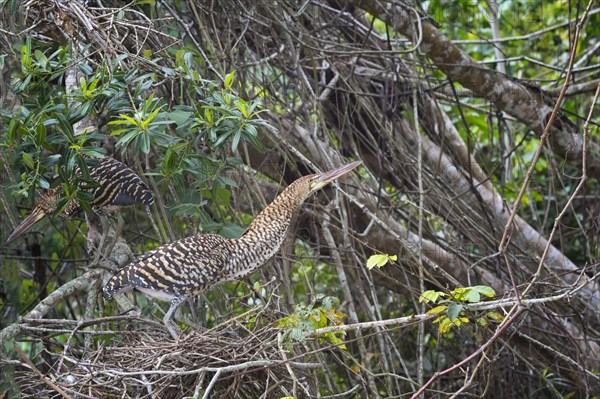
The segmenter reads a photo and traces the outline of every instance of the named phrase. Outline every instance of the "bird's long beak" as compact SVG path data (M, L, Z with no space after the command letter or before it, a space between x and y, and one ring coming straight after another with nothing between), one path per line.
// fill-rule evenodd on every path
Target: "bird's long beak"
M358 166L362 164L362 161L356 161L338 168L320 174L311 187L311 191L317 190L328 184L332 181L336 179L349 172Z
M46 216L46 213L41 208L35 207L30 215L19 224L7 239L7 243L13 240L19 236L23 233L33 225Z

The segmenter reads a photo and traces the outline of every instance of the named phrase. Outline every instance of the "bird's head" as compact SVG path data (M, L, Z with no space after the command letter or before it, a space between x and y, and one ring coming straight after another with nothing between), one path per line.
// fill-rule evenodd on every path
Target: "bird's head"
M292 183L275 199L274 204L286 204L284 206L293 211L303 203L311 194L327 185L336 179L346 174L361 164L362 164L362 161L357 161L326 172L304 176L298 179ZM275 205L276 207L281 205Z
M58 199L58 188L54 188L45 192L38 200L32 210L31 214L20 223L10 235L7 240L7 242L13 241L16 238L22 234L32 226L49 214L51 214L57 209L56 202Z
M357 161L329 171L318 174L312 175L309 181L309 186L310 194L320 189L330 183L334 180L346 174L361 164L362 164L362 161Z

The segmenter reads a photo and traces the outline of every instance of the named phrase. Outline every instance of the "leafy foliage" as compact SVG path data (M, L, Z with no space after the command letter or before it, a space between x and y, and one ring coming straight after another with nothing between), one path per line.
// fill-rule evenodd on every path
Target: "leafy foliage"
M427 314L434 315L440 315L432 322L439 323L438 331L442 336L446 335L455 327L460 328L461 326L470 322L469 318L465 316L464 303L477 303L481 301L481 295L490 298L495 298L495 292L492 288L485 286L473 286L471 287L457 288L449 293L431 290L426 291L421 294L419 298L419 302L440 304L427 311ZM476 319L477 324L483 326L487 326L489 321L500 322L504 319L498 312L490 311L483 316Z
M192 195L187 202L172 205L175 215L197 217L207 226L211 225L210 216L201 208L208 203L201 197L229 198L228 189L236 187L235 181L221 174L228 169L241 163L238 159L227 155L237 152L241 142L246 142L262 150L257 128L271 128L259 115L263 110L258 101L246 101L235 94L232 88L235 82L233 72L228 75L224 85L200 78L195 70L191 53L179 51L174 62L181 64L175 69L164 69L169 74L188 81L201 99L192 106L182 104L171 107L166 100L152 91L158 77L152 73L141 73L136 69L125 71L120 68L126 58L125 54L94 67L84 62L78 65L83 76L68 96L57 84L65 80L65 72L72 61L68 46L47 50L36 49L33 41L28 37L22 48L21 71L13 82L13 88L24 100L22 106L13 111L4 110L1 114L3 146L9 150L19 152L15 164L23 170L15 191L17 196L28 197L34 188L47 189L60 183L66 184L58 213L74 197L89 211L89 195L83 188L92 186L87 169L93 158L102 156L103 152L98 146L109 135L118 138L116 146L123 153L129 150L136 154L155 155L160 166L158 171L148 174L159 177L158 182L165 191L170 184L182 194L187 190L187 181L191 179L198 195ZM96 134L86 130L75 132L72 126L86 118L93 118L104 114L109 120L108 125ZM205 145L209 147L209 152L195 152L195 148ZM83 171L81 179L74 175L75 165ZM118 129L105 131L113 126ZM227 207L228 200L221 203Z
M85 15L94 15L93 22L116 24L107 34L116 49L95 46L89 30L78 32L76 53L39 30L53 22L15 24L21 31L12 32L12 21L0 31L4 43L14 43L0 52L1 84L9 81L16 101L0 110L0 161L7 173L1 206L12 219L20 218L16 201L28 209L36 191L64 183L62 208L71 197L86 206L89 196L83 188L93 185L86 170L106 151L124 157L151 185L161 203L148 219L139 209L122 211L127 223L123 234L135 252L143 252L169 240L202 232L215 232L234 239L252 219L234 191L245 188L230 173L248 159L262 165L276 158L271 182L289 181L289 159L304 173L301 154L317 165L323 158L312 153L313 138L337 158L361 157L369 164L362 174L360 190L378 199L369 206L395 234L423 232L422 238L439 251L433 259L472 263L475 277L479 268L493 270L499 220L485 203L485 191L490 185L508 207L516 200L526 172L540 143L539 138L492 99L477 95L447 78L433 59L426 59L421 51L404 53L411 41L374 12L361 14L364 2L350 1L351 8L336 9L336 3L291 3L275 10L266 2L220 2L216 8L196 0L186 2L138 0L107 14L92 1ZM465 356L503 315L495 312L474 315L468 306L491 297L493 290L480 286L424 292L419 300L430 303L442 340L419 341L424 336L411 327L378 330L340 354L318 347L320 343L339 345L344 334L309 341L310 332L337 319L312 299L325 293L354 303L359 321L408 316L416 311L415 283L454 286L425 264L425 281L416 281L416 265L403 249L403 265L372 274L369 270L397 262L395 246L411 245L401 241L390 244L368 226L362 235L355 227L364 227L364 215L345 232L353 250L340 250L347 276L340 276L318 237L318 216L298 229L298 238L292 245L294 262L276 262L275 269L289 272L279 289L287 301L258 282L249 298L246 286L230 283L206 293L210 326L267 301L278 308L267 324L290 313L289 304L304 300L292 315L281 319L288 343L297 353L308 346L333 367L315 378L324 396L346 392L361 395L397 396L415 389L413 382L420 371L432 375ZM430 22L484 68L499 71L552 105L563 80L574 31L584 3L530 1L488 2L431 1L393 3ZM9 323L40 301L44 287L50 292L78 274L86 263L85 223L77 219L40 237L48 279L37 278L29 254L31 240L8 247L0 273L4 322ZM585 317L573 318L562 332L553 319L551 339L531 328L532 343L512 375L518 384L494 384L494 379L508 381L512 376L497 372L505 358L500 352L488 374L468 387L469 395L486 386L541 386L538 394L568 395L569 378L588 368L584 360L574 368L572 353L586 353L581 340L562 339L578 330L593 338L594 328ZM544 237L578 182L582 168L554 154L551 146L538 162L517 215ZM591 168L585 192L573 199L552 243L578 267L598 264L596 182ZM589 91L597 77L598 9L584 22L569 93L562 101L562 117L580 125L592 106ZM451 120L423 117L419 130L426 142L440 146L439 169L431 164L415 169L414 137L409 138L415 105L419 112L430 101ZM468 166L479 165L485 178L458 192L439 172L456 166L458 178L473 178ZM530 262L536 263L529 248L520 248L514 255L517 282L531 278ZM74 295L74 300L57 306L48 317L80 318L85 297ZM539 305L553 315L580 313L580 301ZM24 337L22 343L36 364L49 349ZM297 143L260 139L272 129L263 116ZM531 291L542 294L562 285L560 272ZM0 1L0 10L12 16L20 12L19 1ZM451 378L438 380L434 389L441 392L455 388ZM147 315L159 312L140 294L138 299ZM76 68L80 74L74 86L65 90L68 74ZM461 137L447 137L447 122L452 122ZM593 149L598 127L592 122L588 136ZM34 20L37 2L28 2L27 15ZM472 193L479 198L467 208L460 207ZM424 209L419 209L417 195L426 194ZM83 131L76 123L81 122L98 126ZM59 333L52 342L63 344L68 339ZM261 271L266 281L272 272L270 265ZM445 269L462 282L466 275ZM427 191L418 193L416 175ZM496 397L525 397L498 392ZM579 278L596 275L589 268ZM346 367L347 356L352 358L354 367ZM320 193L316 206L329 194ZM410 100L414 89L420 98Z
M277 322L277 327L285 330L285 337L290 348L294 341L304 342L308 337L312 337L317 329L329 326L338 326L343 325L342 319L346 316L338 310L339 301L336 297L322 296L308 305L302 303L298 304L292 314L282 319ZM342 349L347 349L342 338L345 334L345 331L334 332L322 333L318 338L322 341L326 341Z

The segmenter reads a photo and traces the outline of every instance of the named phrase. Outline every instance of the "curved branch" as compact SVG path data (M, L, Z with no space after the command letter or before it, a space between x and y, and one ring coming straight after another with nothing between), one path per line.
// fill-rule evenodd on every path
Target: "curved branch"
M423 33L421 49L450 79L473 91L477 95L487 99L492 102L500 109L525 124L529 128L541 136L549 116L552 112L552 107L546 103L546 94L540 89L531 85L526 85L515 79L480 65L427 20L423 20L420 25ZM352 4L382 20L401 34L412 39L417 33L413 14L407 6L398 6L373 0L351 0ZM550 138L553 151L577 166L582 166L583 139L578 126L563 116L556 119L550 130ZM600 145L590 142L588 165L590 176L600 177Z
M96 284L103 271L98 269L92 269L81 276L66 283L50 294L34 307L25 317L28 319L39 319L46 315L50 310L70 296L77 292L81 292L86 291ZM0 346L7 340L11 339L21 333L20 320L4 328L0 333Z

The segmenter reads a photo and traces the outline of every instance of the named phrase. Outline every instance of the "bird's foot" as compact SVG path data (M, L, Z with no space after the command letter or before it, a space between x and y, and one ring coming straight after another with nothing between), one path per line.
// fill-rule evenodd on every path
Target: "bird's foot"
M174 321L170 320L166 321L167 320L163 320L165 325L175 341L178 341L180 337L182 332L181 330Z
M186 318L182 315L180 314L176 314L174 318L179 323L183 324L196 330L204 331L207 329L206 328L203 324L195 322Z

